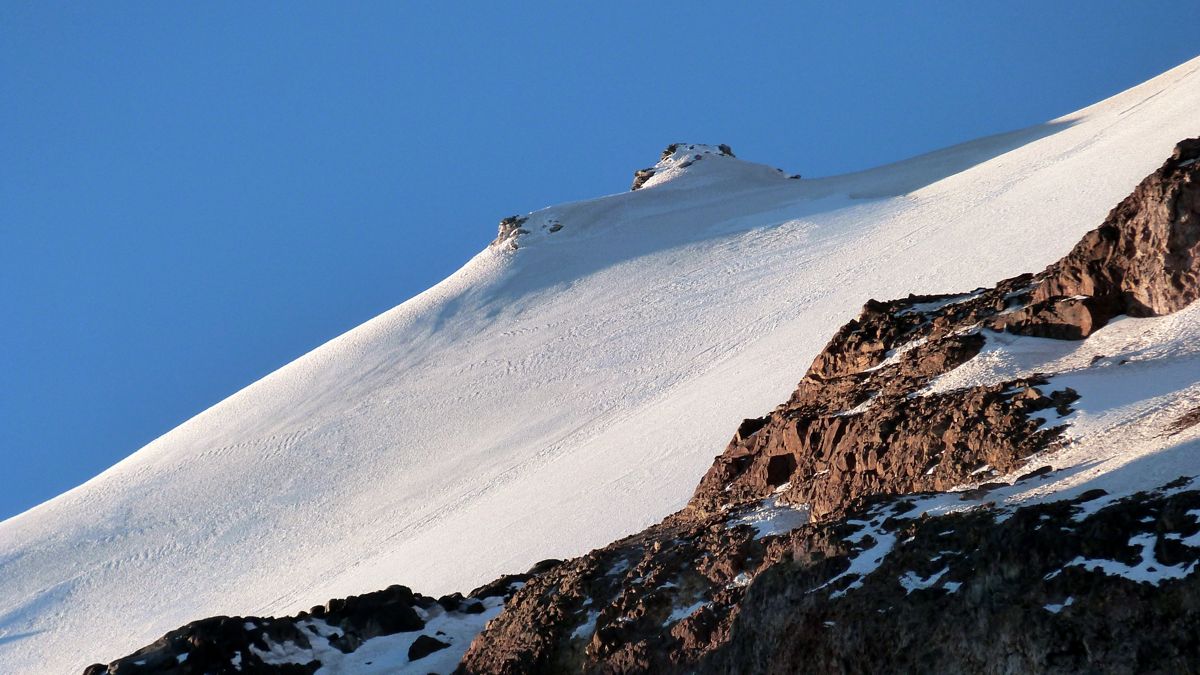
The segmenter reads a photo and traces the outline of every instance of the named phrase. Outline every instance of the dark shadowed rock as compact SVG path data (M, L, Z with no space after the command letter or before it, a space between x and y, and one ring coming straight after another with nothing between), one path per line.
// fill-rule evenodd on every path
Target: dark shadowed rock
M432 653L450 647L449 643L443 642L435 638L425 635L421 635L411 645L407 653L409 661L416 661L425 657Z

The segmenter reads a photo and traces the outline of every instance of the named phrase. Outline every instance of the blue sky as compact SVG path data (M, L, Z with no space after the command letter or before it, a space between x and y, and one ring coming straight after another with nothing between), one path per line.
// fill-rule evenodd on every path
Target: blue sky
M675 140L731 144L739 156L815 177L865 168L983 135L1039 123L1111 95L1196 55L1200 4L1163 2L991 3L985 10L962 3L761 3L754 12L713 3L559 3L513 8L516 3L57 3L0 3L0 496L0 518L15 514L90 478L180 422L301 354L419 292L451 273L491 239L501 216L626 189L634 170L654 162L661 147Z

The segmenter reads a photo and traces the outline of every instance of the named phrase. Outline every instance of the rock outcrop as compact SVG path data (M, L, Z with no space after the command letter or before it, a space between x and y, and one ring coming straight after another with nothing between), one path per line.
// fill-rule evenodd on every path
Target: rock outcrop
M1200 669L1200 494L1200 485L1185 475L1154 490L1119 498L1094 490L1067 500L1010 508L987 501L995 489L1050 480L1053 470L1039 459L1064 443L1063 422L1079 395L1042 374L944 391L937 379L972 360L998 332L1081 341L1119 315L1154 316L1177 311L1200 297L1200 138L1186 141L1068 255L1039 274L1027 274L961 295L921 296L868 304L817 356L790 399L763 417L745 420L700 482L688 506L648 529L577 558L546 563L519 577L506 577L463 598L428 599L396 586L377 602L348 601L290 619L213 619L197 622L116 663L88 672L217 672L235 656L263 672L314 672L320 661L273 665L257 656L272 644L305 642L308 631L340 649L389 632L423 630L425 610L468 612L491 596L497 612L461 658L460 673L527 673L1192 672ZM418 659L447 648L437 634L408 642L408 658ZM1170 423L1167 433L1182 433L1200 422L1195 409Z
M1103 225L1085 236L1070 253L1043 273L1032 290L1029 308L1005 318L1004 325L1009 331L1074 339L1085 337L1117 315L1140 317L1161 315L1180 310L1200 297L1200 266L1196 265L1200 250L1200 194L1196 187L1196 165L1200 150L1200 138L1181 142L1164 166L1145 180L1111 212Z
M1065 416L1075 393L1047 390L1045 380L1030 378L929 396L911 396L935 378L974 357L986 341L979 325L1004 311L1015 290L1028 285L1029 277L1018 277L981 294L942 298L918 297L887 303L869 302L858 319L845 326L818 357L790 400L767 416L761 430L746 438L735 438L699 484L689 508L707 513L777 493L784 502L808 505L815 519L840 517L863 496L947 489L966 482L984 466L989 474L1005 474L1054 442L1058 428L1045 428L1031 415L1048 409Z
M491 242L490 246L494 248L506 245L514 249L517 248L517 240L521 235L530 233L522 227L528 221L528 217L513 215L504 218L500 221L496 238Z
M659 162L655 166L636 170L630 190L635 191L643 187L649 180L662 171L672 168L684 169L709 155L715 155L725 157L735 157L731 147L725 144L714 146L691 144L674 143L667 146L661 154Z
M458 593L436 599L413 592L399 584L377 592L333 600L292 617L212 617L187 624L134 653L109 664L95 664L84 670L85 675L132 675L148 673L179 675L258 673L277 675L310 675L325 665L331 653L352 654L372 639L403 634L411 636L406 654L410 662L419 663L422 658L452 646L445 635L433 626L457 622L483 624L483 613L497 608L529 578L529 574L504 576L465 597ZM559 561L547 561L530 572L539 573Z

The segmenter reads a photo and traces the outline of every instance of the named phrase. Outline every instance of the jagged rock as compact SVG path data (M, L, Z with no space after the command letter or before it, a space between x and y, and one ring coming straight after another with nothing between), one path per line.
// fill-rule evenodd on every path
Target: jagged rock
M749 418L744 420L740 425L734 436L734 442L741 442L751 437L766 425L768 421L768 417L761 417L759 418Z
M265 673L275 675L312 674L323 666L317 658L302 664L274 664L265 662L261 655L270 653L273 645L289 645L302 650L312 648L313 635L320 635L333 647L345 653L352 653L372 638L421 630L426 627L416 608L427 610L440 605L440 611L474 614L484 611L483 598L512 595L514 585L527 579L529 575L511 575L503 585L489 585L487 592L465 597L457 593L438 600L414 593L407 587L395 585L381 591L333 600L293 617L272 618L252 617L214 617L194 622L169 633L157 641L130 655L106 665L98 664L88 667L87 675L135 673L143 675L151 673L177 675ZM422 636L412 646L424 656L448 645L437 638Z
M635 171L634 178L630 190L635 191L639 189L651 178L655 175L655 169L652 167L651 167Z
M1087 234L1066 257L1048 268L1032 291L1033 310L1059 316L1061 325L1076 325L1082 338L1120 314L1138 317L1161 315L1179 310L1200 297L1200 270L1195 262L1200 254L1200 171L1196 168L1200 153L1200 138L1179 142L1171 157L1160 169L1139 184L1133 193L1112 210L1101 227ZM1007 327L1015 332L1027 332L1028 315L1015 316Z
M1053 472L1053 466L1045 465L1034 470L1020 475L1016 480L1016 482L1020 482L1047 475Z
M1200 491L1164 491L1125 498L1090 513L1084 508L1096 495L1018 509L1000 519L994 510L978 509L938 518L899 519L908 506L903 502L877 502L852 512L846 520L800 527L772 540L756 540L737 528L688 524L677 518L535 578L468 651L460 670L467 673L582 672L726 673L863 672L1183 672L1200 657L1194 631L1200 626L1200 578L1194 575L1173 576L1200 564L1200 549L1176 543L1200 533L1200 524L1189 514L1200 506ZM852 559L871 549L876 540L855 538L872 518L895 544L871 574L844 576ZM1155 585L1099 570L1097 560L1133 567L1152 555L1150 570L1169 570ZM1141 536L1155 543L1149 549L1129 546ZM1148 648L1147 635L1158 646L1160 628L1165 650Z
M716 461L697 489L689 508L712 512L732 503L762 499L780 489L787 502L809 504L813 518L838 517L845 508L864 495L943 490L967 481L976 468L987 464L1000 473L1015 469L1028 457L1047 448L1057 436L1058 428L1042 429L1031 414L1052 408L1065 415L1074 392L1045 390L1046 380L1034 378L928 396L912 396L933 379L974 357L984 344L985 335L967 328L1005 311L1010 294L1030 284L1028 274L1000 283L996 288L961 296L915 296L892 302L869 301L858 318L841 329L817 358L789 401L772 412L752 438L739 435Z
M520 235L528 234L528 230L523 229L522 226L528 221L527 217L514 215L502 219L499 224L497 237L490 244L491 247L497 247L507 245L513 249L517 248L517 240Z
M449 611L457 611L462 604L464 599L461 593L456 592L451 594L440 597L436 602Z
M749 528L728 527L718 518L703 520L676 515L644 532L558 566L529 580L528 585L511 598L512 608L488 626L488 638L473 644L463 662L462 671L472 673L576 672L589 667L608 672L648 672L670 667L670 645L683 637L698 653L728 636L731 616L726 610L741 593L740 587L727 588L742 573L754 570L766 554L766 547ZM669 620L675 608L711 599L717 608Z
M358 596L350 596L343 601L340 610L327 609L324 619L327 624L341 628L344 634L343 642L353 650L362 642L377 636L419 630L424 627L424 623L414 608L416 597L407 587L395 585L385 590Z

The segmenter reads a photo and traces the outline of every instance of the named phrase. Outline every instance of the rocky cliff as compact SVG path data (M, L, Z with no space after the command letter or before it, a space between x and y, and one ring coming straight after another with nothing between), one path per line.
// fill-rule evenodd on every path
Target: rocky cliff
M647 530L570 561L549 561L524 576L506 577L464 598L435 601L394 586L383 601L335 603L299 617L276 619L212 619L188 625L133 655L88 673L314 672L386 636L404 635L395 668L425 669L430 648L450 653L448 634L438 635L434 621L471 612L488 620L481 633L454 646L462 673L597 672L1189 672L1200 670L1200 584L1193 573L1200 562L1200 488L1190 474L1162 476L1157 485L1125 495L1093 489L1058 498L1005 502L1017 490L1035 493L1061 473L1053 458L1071 450L1070 417L1083 398L1052 371L946 386L946 377L984 357L1001 335L1083 342L1120 316L1153 317L1181 310L1200 297L1200 138L1179 143L1173 155L1066 256L1045 270L959 295L868 302L859 317L842 328L814 361L789 400L761 418L746 420L701 481L687 507ZM1192 434L1200 416L1197 409L1154 427L1158 434Z

